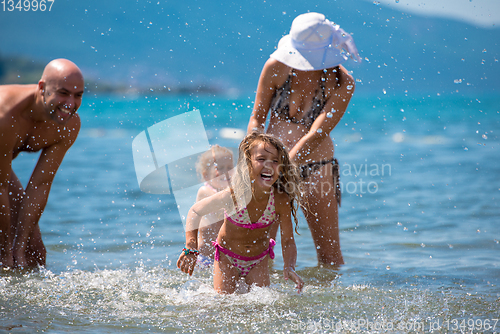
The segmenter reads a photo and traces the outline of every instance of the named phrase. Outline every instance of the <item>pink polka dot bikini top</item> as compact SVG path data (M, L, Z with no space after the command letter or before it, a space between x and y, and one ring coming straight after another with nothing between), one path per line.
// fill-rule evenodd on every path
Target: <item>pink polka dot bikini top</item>
M252 229L266 228L275 222L276 218L275 204L274 199L274 191L271 191L267 205L262 215L257 222L253 223L251 221L248 211L246 207L229 217L225 212L225 218L235 225L240 227Z

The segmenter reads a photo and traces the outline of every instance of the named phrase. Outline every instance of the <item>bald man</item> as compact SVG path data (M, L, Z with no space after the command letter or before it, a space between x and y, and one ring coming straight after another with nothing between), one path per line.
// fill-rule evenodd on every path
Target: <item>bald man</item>
M71 61L64 59L57 59L50 62L45 68L38 84L26 85L0 85L0 258L1 266L5 268L19 267L26 268L46 264L46 250L43 243L38 223L47 202L51 186L56 173L67 151L77 138L81 123L77 111L80 106L84 89L84 80L80 69ZM42 151L25 190L12 169L12 162L20 152L38 152Z

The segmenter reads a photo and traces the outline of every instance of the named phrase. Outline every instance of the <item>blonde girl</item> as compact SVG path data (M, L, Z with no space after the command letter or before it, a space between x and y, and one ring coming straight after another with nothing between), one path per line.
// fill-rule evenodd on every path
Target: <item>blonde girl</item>
M241 278L249 285L270 286L268 258L274 259L273 248L276 242L270 238L273 225L279 225L281 232L281 241L284 266L283 275L285 280L292 279L300 293L304 283L295 270L297 252L294 236L293 218L297 230L298 221L296 217L300 194L300 179L297 168L290 160L287 150L279 140L270 135L254 132L245 137L239 147L239 155L236 171L231 180L231 187L219 192L196 203L189 211L186 223L186 244L176 264L182 271L191 275L195 267L198 250L198 233L201 217L220 209L225 209L225 217L215 242L214 283L215 290L221 293L234 293Z

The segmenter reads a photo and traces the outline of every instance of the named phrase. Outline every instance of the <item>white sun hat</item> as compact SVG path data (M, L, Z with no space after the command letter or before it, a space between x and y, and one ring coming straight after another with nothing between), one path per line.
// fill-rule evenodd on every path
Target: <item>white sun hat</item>
M293 20L289 34L283 37L279 42L277 50L269 56L295 69L306 71L318 70L335 67L347 60L350 55L356 61L361 61L357 50L351 35L345 32L343 29L329 21L323 14L317 13L306 13L298 16Z

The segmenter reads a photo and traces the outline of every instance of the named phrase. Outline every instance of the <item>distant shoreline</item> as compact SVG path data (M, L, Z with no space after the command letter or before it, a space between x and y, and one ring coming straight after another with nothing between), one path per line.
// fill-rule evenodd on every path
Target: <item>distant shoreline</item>
M111 82L105 82L91 77L86 79L86 92L93 94L93 93L116 95L127 94L140 95L153 93L157 95L180 95L196 93L205 95L216 94L220 94L224 95L230 93L217 86L201 84L199 85L185 85L181 84L173 86L148 87L144 85L132 85L114 84ZM22 56L4 56L0 55L0 85L15 84L33 84L38 82L46 64L38 60L31 60Z
M255 93L254 89L244 90L234 87L225 87L215 84L208 84L201 81L197 83L192 83L162 84L157 81L152 85L142 82L125 83L123 82L115 83L111 80L107 81L102 80L95 75L88 77L84 72L86 82L85 87L87 94L126 96L145 96L152 95L161 96L198 95L208 96L213 95L239 98L243 96L254 97ZM408 92L404 87L399 87L382 92L378 87L364 85L361 81L357 83L354 99L358 97L371 97L375 99L384 99L393 97L414 98L424 98L453 96L466 98L479 97L495 97L498 93L496 88L478 91L466 84L456 84L451 88L432 90L416 90ZM38 82L46 64L39 59L34 60L22 55L0 55L0 85L13 84L33 84Z

